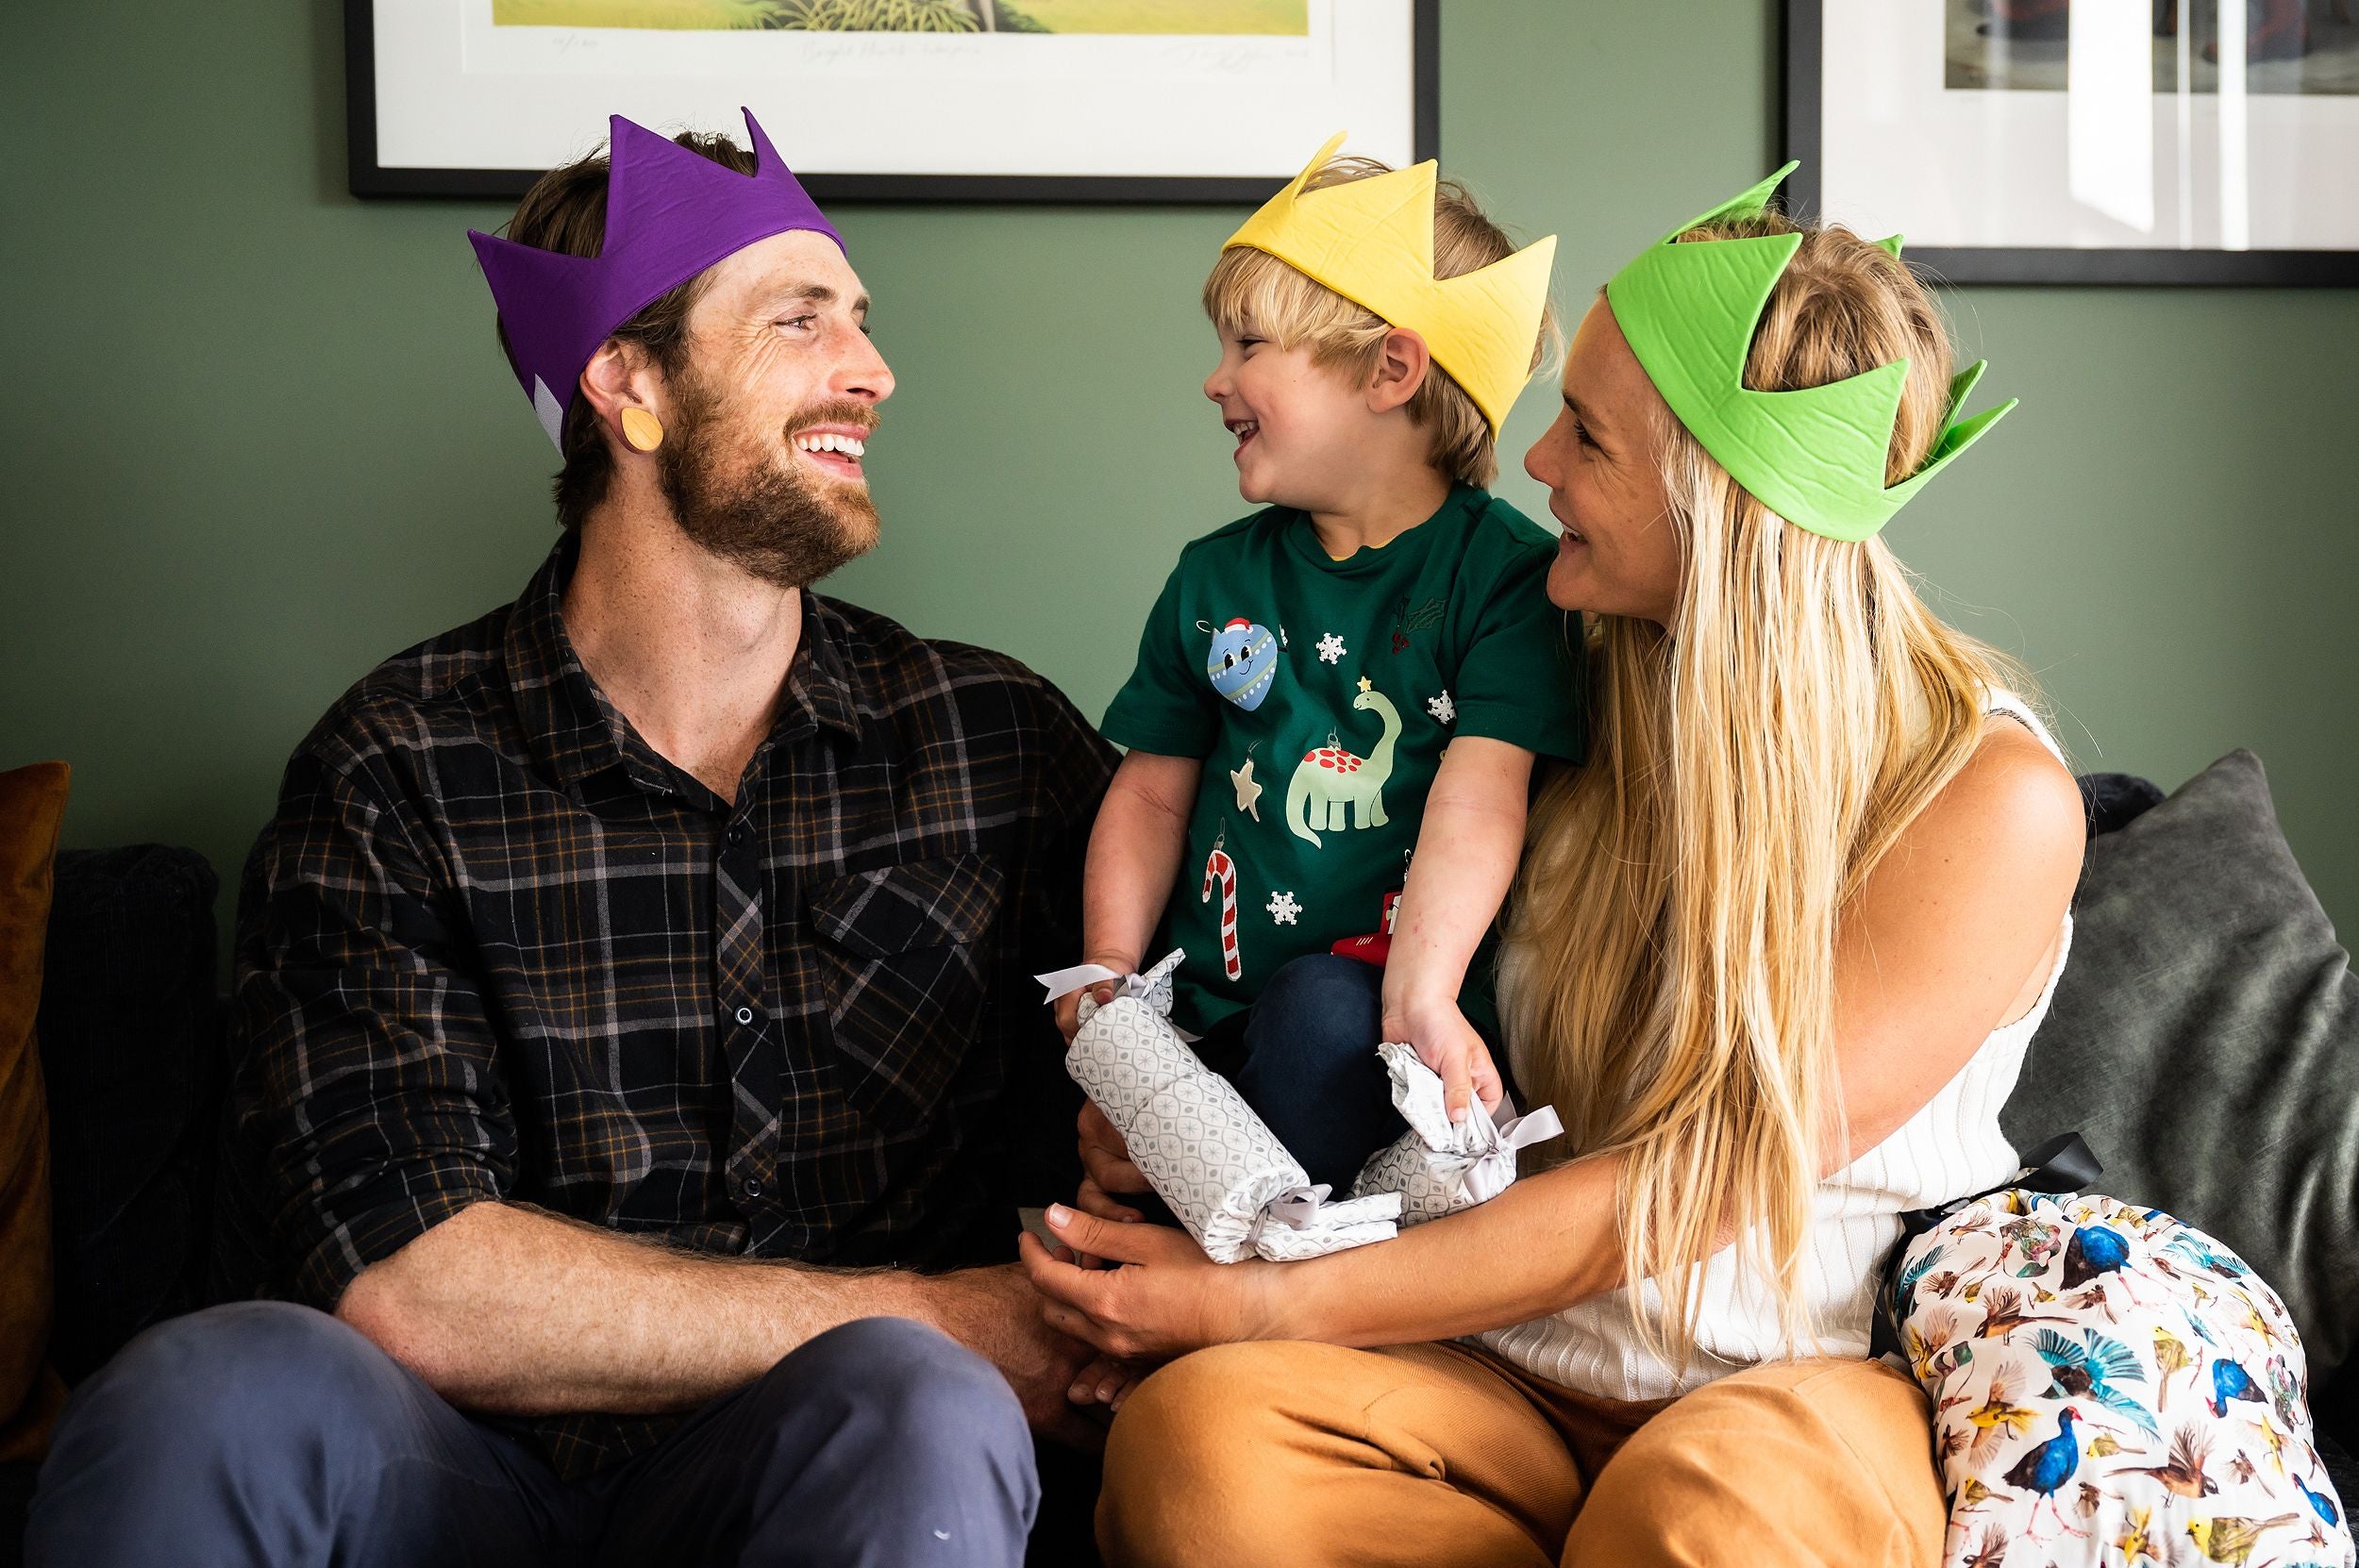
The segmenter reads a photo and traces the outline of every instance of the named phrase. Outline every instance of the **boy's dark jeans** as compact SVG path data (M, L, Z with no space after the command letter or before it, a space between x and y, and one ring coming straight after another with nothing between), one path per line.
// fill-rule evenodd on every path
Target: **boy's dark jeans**
M1391 1102L1391 1080L1375 1050L1381 1035L1381 968L1334 955L1315 955L1292 960L1274 973L1254 1005L1208 1035L1202 1046L1207 1063L1223 1072L1316 1183L1330 1184L1337 1199L1347 1195L1368 1158L1398 1138L1406 1126Z

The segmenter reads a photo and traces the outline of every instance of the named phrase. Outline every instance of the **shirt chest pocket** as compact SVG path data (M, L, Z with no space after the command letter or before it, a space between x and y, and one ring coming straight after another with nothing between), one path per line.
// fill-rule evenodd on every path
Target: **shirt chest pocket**
M825 988L828 1017L848 1099L884 1128L899 1132L922 1129L967 1057L982 1022L990 933L1003 899L1004 873L989 855L966 854L907 862L836 878L814 887L806 900Z

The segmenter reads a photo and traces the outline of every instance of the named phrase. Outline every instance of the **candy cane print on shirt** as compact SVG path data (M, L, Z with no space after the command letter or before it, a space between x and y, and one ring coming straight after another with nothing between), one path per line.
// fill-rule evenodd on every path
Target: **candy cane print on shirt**
M1221 846L1225 842L1225 829L1208 857L1200 902L1210 902L1217 882L1222 897L1220 934L1225 974L1232 981L1242 978L1242 965L1238 936L1238 917L1235 867L1232 859Z

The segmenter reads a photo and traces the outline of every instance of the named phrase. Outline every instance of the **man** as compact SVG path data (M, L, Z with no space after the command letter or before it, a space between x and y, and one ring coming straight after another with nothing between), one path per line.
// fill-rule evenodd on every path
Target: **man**
M1038 1495L1028 1432L1062 1424L1081 1347L1048 1331L1013 1256L1009 1077L1054 1056L1055 1033L1022 977L1078 951L1078 862L1111 758L1055 689L1002 656L914 639L891 622L807 590L877 539L862 458L894 379L865 335L866 298L837 237L747 115L752 149L613 122L610 154L550 174L523 200L505 242L476 235L511 363L560 452L560 543L516 604L388 661L338 702L293 757L261 858L267 897L239 944L236 1107L280 1301L245 1302L167 1323L137 1342L80 1393L45 1467L29 1543L37 1564L1014 1563Z

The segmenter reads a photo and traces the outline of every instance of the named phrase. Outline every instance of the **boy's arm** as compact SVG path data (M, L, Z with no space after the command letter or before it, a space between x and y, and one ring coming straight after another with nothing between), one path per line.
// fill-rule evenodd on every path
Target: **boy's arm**
M1501 1084L1480 1036L1459 1012L1456 1000L1469 962L1507 894L1521 855L1533 752L1481 736L1461 736L1450 742L1427 800L1411 874L1398 906L1382 990L1383 1039L1413 1044L1443 1076L1453 1121L1467 1106L1471 1092L1490 1109L1500 1099Z
M1136 972L1175 884L1184 849L1186 829L1203 767L1201 759L1132 750L1120 762L1093 827L1083 882L1083 959L1127 975ZM1069 1042L1077 1026L1078 994L1062 999L1057 1008L1059 1025Z

